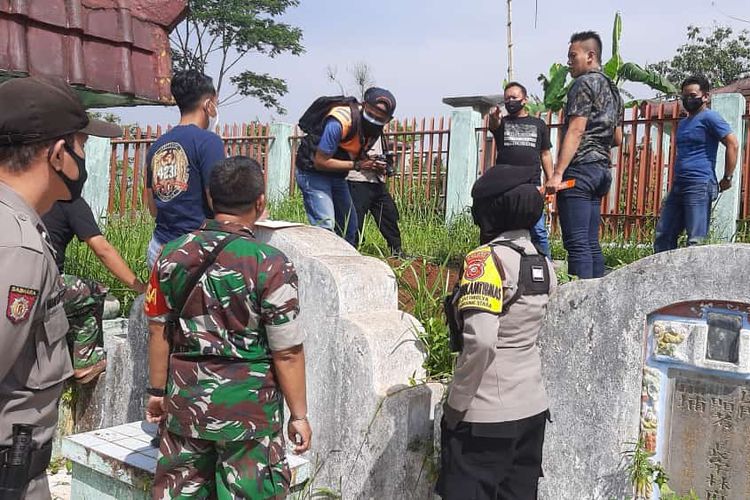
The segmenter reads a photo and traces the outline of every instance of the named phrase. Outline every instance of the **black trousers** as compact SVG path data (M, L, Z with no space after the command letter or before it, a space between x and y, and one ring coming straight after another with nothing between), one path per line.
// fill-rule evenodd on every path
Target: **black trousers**
M497 424L474 424L461 421L454 430L447 429L444 418L441 424L441 469L436 488L443 500L537 500L538 479L542 476L542 451L546 422L550 413L546 411L537 415L516 421Z
M361 241L365 218L368 212L372 215L391 252L401 252L401 237L398 225L399 214L394 201L384 183L356 182L348 181L349 188L358 218L358 234Z

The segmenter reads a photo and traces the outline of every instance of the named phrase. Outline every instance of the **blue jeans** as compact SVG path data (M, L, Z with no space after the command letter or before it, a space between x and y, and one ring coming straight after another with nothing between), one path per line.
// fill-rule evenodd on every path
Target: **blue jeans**
M709 228L711 205L718 195L718 185L713 179L707 181L685 182L675 183L664 202L656 228L654 247L655 253L671 250L677 248L677 241L680 234L684 229L687 233L687 246L698 244L707 236Z
M546 226L546 220L544 212L543 212L540 218L534 226L530 230L531 239L532 243L540 249L547 257L551 258L547 231Z
M358 222L357 215L350 193L346 178L330 176L315 172L297 169L295 175L297 184L302 193L305 210L310 224L334 231L340 236L344 237L347 242L356 247Z
M575 179L575 186L559 192L557 196L557 204L564 247L568 253L568 272L582 279L602 277L604 273L604 260L599 242L600 212L601 199L608 191L612 180L608 162L586 163L569 165L563 176L563 180Z

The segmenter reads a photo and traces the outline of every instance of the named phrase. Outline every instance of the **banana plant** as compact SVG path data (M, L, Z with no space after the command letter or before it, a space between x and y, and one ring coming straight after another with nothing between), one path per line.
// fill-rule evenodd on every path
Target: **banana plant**
M639 104L633 100L629 92L622 89L622 84L627 81L638 83L642 83L659 92L668 95L675 95L679 93L679 89L663 76L653 71L647 70L632 62L624 62L621 55L620 44L622 33L622 20L620 12L616 12L612 33L612 54L610 58L602 67L602 71L615 82L623 95L631 101L626 103L627 108ZM568 67L559 63L555 63L551 66L548 75L540 74L538 79L542 84L544 92L544 98L537 106L547 110L558 111L565 105L567 93L572 83L567 81Z

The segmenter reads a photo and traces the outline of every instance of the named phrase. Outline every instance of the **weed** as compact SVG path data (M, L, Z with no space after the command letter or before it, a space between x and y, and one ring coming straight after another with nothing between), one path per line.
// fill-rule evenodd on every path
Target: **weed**
M103 225L105 238L116 248L125 261L137 276L144 282L148 279L149 270L146 261L146 249L154 228L153 218L145 213L141 213L134 218L113 216ZM111 274L85 243L75 240L68 246L66 253L65 269L66 273L95 280L107 286L112 294L120 301L122 314L127 315L136 294L124 285Z
M653 461L651 453L646 450L641 439L636 442L625 443L631 445L632 449L625 451L622 456L626 462L626 470L634 492L633 500L648 500L652 497L653 487L658 486L661 500L700 500L692 489L687 495L680 495L671 490L668 485L668 477L661 463Z

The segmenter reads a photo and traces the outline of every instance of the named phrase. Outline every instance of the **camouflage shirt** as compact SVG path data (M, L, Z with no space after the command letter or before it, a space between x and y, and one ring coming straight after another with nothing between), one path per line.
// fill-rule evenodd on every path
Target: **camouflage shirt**
M166 402L168 430L179 435L208 440L238 441L272 436L281 429L282 398L272 368L271 351L285 349L301 344L304 336L297 319L299 312L296 272L284 254L271 246L256 241L250 229L234 223L209 220L198 230L170 242L164 248L152 271L145 306L150 321L165 321L182 294L188 280L219 241L233 233L241 236L227 245L187 298L179 322L180 327L172 339Z
M567 134L568 122L572 116L581 116L587 118L586 127L579 146L570 164L598 162L605 162L609 163L615 128L621 123L624 111L623 103L617 88L611 80L600 71L595 70L586 73L576 78L567 95L567 101L565 111L565 124L563 128L563 134Z

